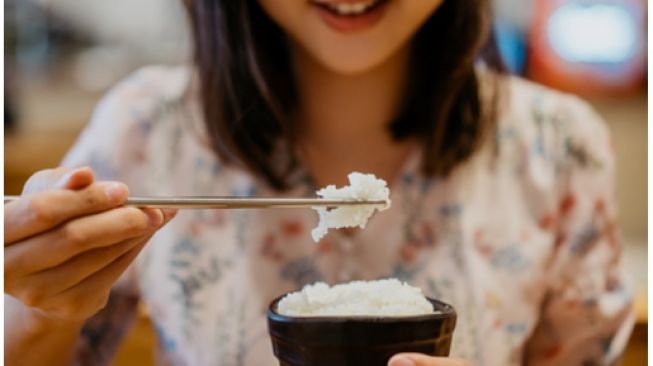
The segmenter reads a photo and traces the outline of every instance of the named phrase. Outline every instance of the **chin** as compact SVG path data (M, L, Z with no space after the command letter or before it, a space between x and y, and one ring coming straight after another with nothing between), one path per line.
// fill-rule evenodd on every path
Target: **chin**
M363 74L372 70L379 66L383 61L382 59L378 60L372 60L358 59L349 57L345 57L337 60L333 59L319 61L323 67L336 74L353 76Z
M366 73L375 69L385 63L391 61L398 50L372 47L371 48L368 43L367 47L363 46L353 47L323 47L315 49L305 49L304 53L323 67L336 74L347 75L353 76Z

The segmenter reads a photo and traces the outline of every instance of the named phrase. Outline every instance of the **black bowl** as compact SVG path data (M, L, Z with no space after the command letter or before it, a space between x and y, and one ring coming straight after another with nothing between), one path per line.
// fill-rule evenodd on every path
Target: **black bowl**
M456 313L452 306L437 300L427 299L433 304L435 312L431 314L413 316L391 317L368 317L362 316L340 317L331 316L317 317L296 317L280 315L275 311L282 296L271 302L267 313L268 327L274 353L282 366L295 366L374 365L385 366L394 354L402 352L417 352L435 356L448 356L456 320Z

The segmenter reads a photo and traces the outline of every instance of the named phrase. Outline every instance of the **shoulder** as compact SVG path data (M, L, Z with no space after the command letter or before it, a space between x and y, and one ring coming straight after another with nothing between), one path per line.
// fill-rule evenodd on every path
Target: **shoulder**
M612 147L608 125L589 103L574 95L562 92L513 76L506 76L503 81L502 98L500 104L497 141L500 148L512 138L518 140L521 146L527 149L532 158L548 158L558 166L574 164L584 167L612 164Z
M575 95L556 90L515 76L506 76L504 82L505 98L504 103L507 108L503 116L509 119L519 118L536 124L542 122L555 119L564 125L580 130L597 128L607 131L605 124L589 103Z
M191 72L190 66L173 66L149 65L137 70L120 82L109 92L107 96L145 96L151 98L159 98L165 100L171 100L178 99L184 92L188 84Z
M62 164L69 166L88 165L92 166L101 179L121 177L126 166L131 166L140 161L144 162L147 157L147 147L165 134L168 129L167 125L180 125L180 114L189 108L189 91L192 73L189 67L179 66L175 67L149 66L135 72L114 86L99 102L90 121Z
M95 111L92 123L107 117L124 117L119 119L128 122L135 117L140 117L152 116L167 105L181 103L188 89L191 77L190 68L182 66L173 67L161 66L149 66L138 70L117 84L102 98Z

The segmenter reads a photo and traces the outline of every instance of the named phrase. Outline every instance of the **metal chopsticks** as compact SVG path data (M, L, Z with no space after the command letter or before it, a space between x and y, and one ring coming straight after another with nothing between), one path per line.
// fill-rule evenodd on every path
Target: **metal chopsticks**
M305 198L272 198L250 197L203 197L199 196L185 197L138 197L134 196L127 199L125 205L129 206L144 207L167 208L196 209L244 209L267 208L296 208L329 207L360 205L385 205L387 202L383 200L375 200L369 201L363 200L341 199ZM7 203L16 200L20 196L4 196L4 202Z

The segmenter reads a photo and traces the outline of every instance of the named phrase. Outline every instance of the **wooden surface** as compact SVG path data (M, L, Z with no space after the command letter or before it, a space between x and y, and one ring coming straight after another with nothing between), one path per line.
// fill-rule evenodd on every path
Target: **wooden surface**
M75 130L65 132L47 133L36 134L38 133L6 135L4 139L4 144L5 162L4 172L5 194L10 195L20 194L25 181L36 171L58 166L67 151L74 142L79 132Z
M117 366L140 366L155 365L153 354L156 342L156 338L154 330L144 311L142 311L134 326L118 351L114 364Z

